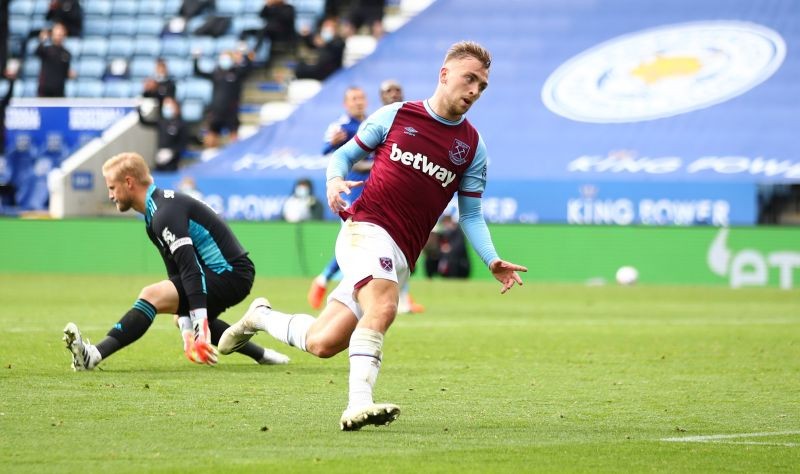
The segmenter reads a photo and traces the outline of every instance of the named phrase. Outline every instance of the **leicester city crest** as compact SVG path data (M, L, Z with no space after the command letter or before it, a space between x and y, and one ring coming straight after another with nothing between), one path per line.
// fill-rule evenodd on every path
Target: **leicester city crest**
M462 165L467 161L467 157L470 150L470 146L459 139L455 139L449 151L449 157L450 161L456 165Z

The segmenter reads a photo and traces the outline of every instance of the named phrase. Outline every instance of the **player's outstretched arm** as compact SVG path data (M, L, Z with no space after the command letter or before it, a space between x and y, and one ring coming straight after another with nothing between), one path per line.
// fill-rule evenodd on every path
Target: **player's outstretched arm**
M504 285L501 290L501 294L503 294L513 287L515 283L521 286L523 282L518 272L527 272L527 267L515 264L499 259L492 261L489 267L494 277Z

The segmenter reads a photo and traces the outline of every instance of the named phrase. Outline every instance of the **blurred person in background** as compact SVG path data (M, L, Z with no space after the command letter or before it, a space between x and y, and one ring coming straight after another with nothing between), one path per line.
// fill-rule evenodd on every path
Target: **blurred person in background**
M304 36L305 43L313 52L316 57L315 61L299 61L294 71L295 77L299 79L314 79L322 81L342 67L345 47L345 40L338 30L338 24L336 18L326 18L322 22L317 33Z
M255 36L257 40L253 50L258 52L266 37L270 42L270 60L277 54L283 52L294 52L298 36L295 28L296 20L296 11L294 6L283 0L265 0L259 16L265 21L262 29L245 29L240 35L240 39L244 39L249 36Z
M200 51L193 52L194 60L194 74L200 77L208 79L213 83L212 99L206 111L207 131L204 138L204 147L209 148L217 148L220 144L220 136L224 131L228 132L229 140L234 141L238 140L239 116L239 109L244 83L252 67L253 51L246 52L224 51L219 55L217 64L213 71L209 72L202 71L199 66ZM241 58L241 62L237 62L237 58Z
M170 76L166 62L163 58L157 58L155 64L154 75L143 80L143 97L157 99L159 108L161 107L166 97L176 97L176 84L174 79Z
M285 221L293 223L311 220L321 220L323 217L323 210L322 203L319 201L314 193L313 184L308 178L301 178L295 184L292 194L286 200L282 208L282 216Z
M62 23L55 23L51 32L44 30L39 34L39 43L34 53L41 59L41 67L39 75L37 92L39 97L64 97L66 80L77 76L71 68L72 55L64 46L66 30Z
M370 34L376 38L380 38L384 34L383 25L383 20L385 9L385 0L354 0L351 5L350 14L349 12L348 20L357 34L362 27L366 27Z
M51 0L46 15L46 20L56 23L60 23L64 25L66 29L66 34L71 37L78 37L82 36L83 20L83 12L79 0Z
M14 167L12 161L6 157L6 129L5 122L6 110L13 95L17 74L17 70L5 71L5 78L8 83L7 89L5 94L0 100L0 211L5 207L12 207L16 204L15 195L15 190L13 180Z
M192 135L190 126L182 118L180 105L174 97L166 96L160 109L160 116L156 121L149 120L139 111L140 122L144 125L157 128L157 151L155 157L155 170L160 171L177 171L180 161L190 142L200 145L202 140Z
M251 292L255 274L255 267L248 254L228 225L206 204L180 192L157 188L145 160L137 153L122 153L107 159L102 169L109 196L121 213L133 209L143 215L148 237L158 250L165 264L168 278L144 287L132 307L98 344L94 345L84 338L76 324L71 322L65 326L63 339L72 357L72 368L77 371L91 370L114 353L133 343L146 333L157 314L174 314L181 332L184 354L190 361L198 364L215 365L217 361L216 343L228 324L218 317L227 309L239 303ZM284 364L290 359L282 354L249 342L236 351L263 365Z

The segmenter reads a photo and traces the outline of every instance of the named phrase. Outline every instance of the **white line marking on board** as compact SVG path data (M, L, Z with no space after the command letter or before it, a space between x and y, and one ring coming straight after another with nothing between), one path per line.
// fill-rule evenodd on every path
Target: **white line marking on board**
M744 433L734 434L707 435L680 437L663 438L659 441L672 442L686 442L709 443L739 444L746 445L764 445L775 446L796 447L800 446L800 443L792 442L787 443L775 442L743 441L731 441L736 439L745 438L775 436L798 435L800 431L797 430L793 431L769 432Z

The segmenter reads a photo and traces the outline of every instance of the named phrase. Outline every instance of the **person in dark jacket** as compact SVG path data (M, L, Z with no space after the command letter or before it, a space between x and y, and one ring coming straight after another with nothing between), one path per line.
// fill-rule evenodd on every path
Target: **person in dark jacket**
M62 23L56 23L53 27L51 33L44 29L39 36L39 44L34 53L41 59L41 66L38 83L38 97L64 97L66 79L76 76L70 67L72 56L63 44L66 33L66 29Z
M156 128L158 133L157 144L158 148L155 157L155 170L160 171L177 171L181 158L190 142L200 143L199 139L193 137L189 126L181 117L180 105L173 97L165 96L162 103L160 118L154 121L149 120L139 111L140 121L143 125Z
M46 19L55 23L60 23L65 26L68 36L75 37L79 37L82 35L83 19L83 14L79 0L51 0L48 10L46 14Z
M220 135L226 129L232 142L238 138L239 116L239 108L244 82L252 67L252 59L254 55L252 51L245 54L239 54L233 51L224 51L219 55L218 64L212 72L202 71L199 67L199 52L194 52L194 72L197 76L211 80L213 84L212 98L207 111L208 130L205 136L205 147L214 148L219 147ZM241 57L241 61L237 62L237 57Z

